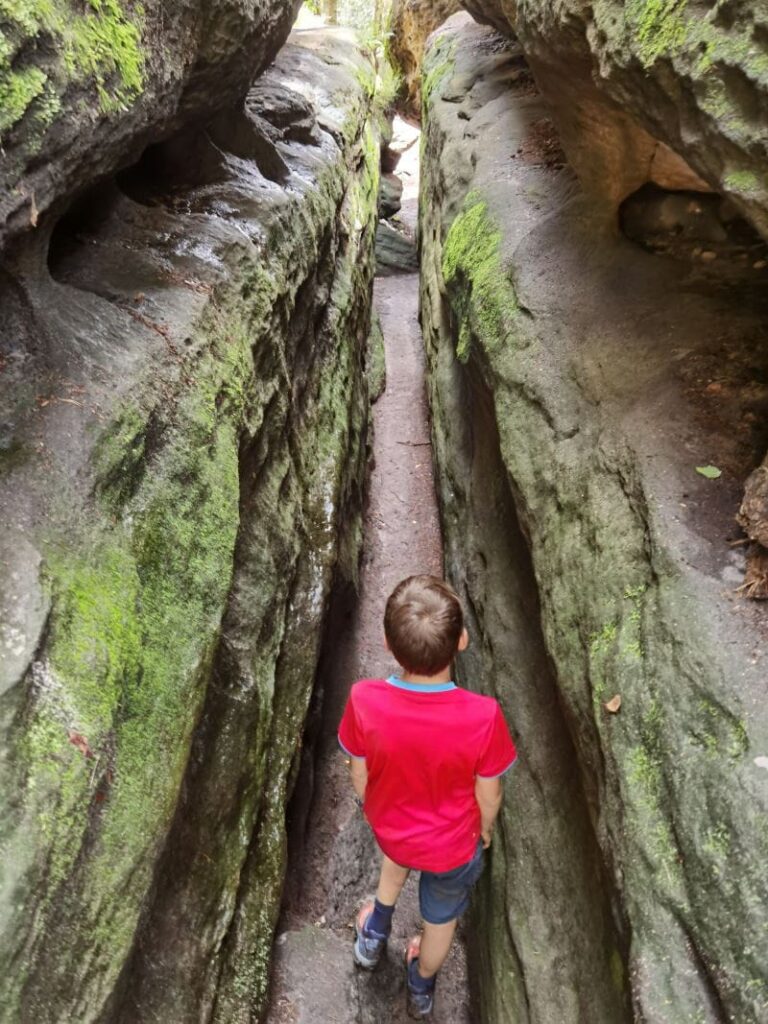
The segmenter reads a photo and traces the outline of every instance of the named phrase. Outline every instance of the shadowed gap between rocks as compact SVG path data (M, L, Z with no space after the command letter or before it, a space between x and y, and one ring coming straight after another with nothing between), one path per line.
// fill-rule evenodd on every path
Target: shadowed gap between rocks
M470 688L492 693L490 680L505 674L514 680L513 703L502 702L519 746L519 761L506 782L507 795L488 869L478 887L473 916L475 942L470 945L470 973L476 987L481 1020L538 1021L576 1020L621 1022L630 1019L624 966L628 945L626 925L616 909L610 867L603 862L597 840L597 796L581 769L573 737L575 729L560 698L542 630L537 585L530 556L530 543L521 524L501 456L492 397L475 363L453 365L457 379L454 436L465 481L465 505L443 509L449 575L461 594L474 643L460 659L460 678ZM509 975L507 986L490 984L493 967L488 954L491 947L502 948ZM535 856L512 837L530 829L546 835ZM539 948L531 936L548 931L547 948ZM576 950L571 936L577 928L584 938ZM584 977L593 977L593 986L585 986Z

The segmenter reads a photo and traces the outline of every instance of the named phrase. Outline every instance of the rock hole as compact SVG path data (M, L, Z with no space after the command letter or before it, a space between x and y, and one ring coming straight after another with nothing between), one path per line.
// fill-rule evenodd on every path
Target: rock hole
M50 240L47 259L49 271L54 279L63 283L69 283L69 273L77 262L77 254L90 245L94 244L94 238L111 215L121 194L111 179L81 193L71 204L55 225Z
M740 214L732 202L719 194L693 191L669 191L649 182L623 201L619 213L620 227L625 236L648 251L699 264L717 272L726 267L753 274L768 269L768 244Z

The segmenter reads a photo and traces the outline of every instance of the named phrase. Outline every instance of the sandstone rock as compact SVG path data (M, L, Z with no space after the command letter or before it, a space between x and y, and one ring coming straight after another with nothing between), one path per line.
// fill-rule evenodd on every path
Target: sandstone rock
M623 198L650 180L666 188L702 189L702 183L733 200L764 236L768 236L768 181L764 172L768 155L768 80L765 51L768 16L762 4L717 3L704 9L685 3L625 3L620 0L602 0L590 5L568 0L555 6L542 0L464 0L464 5L474 16L519 40L559 126L566 151L585 188L600 196L613 210Z
M32 227L49 205L137 158L146 145L171 133L192 118L203 118L239 99L255 75L271 60L287 36L299 5L298 0L282 3L270 0L255 7L245 0L216 0L212 2L120 4L112 0L82 4L59 0L44 4L23 0L0 11L0 115L0 248L7 236Z
M458 18L445 25L427 56L421 223L422 308L447 570L465 598L472 641L460 664L461 680L498 696L513 724L521 761L508 778L500 828L492 848L492 872L477 900L476 972L487 1024L574 1024L630 1021L762 1024L768 1013L768 838L764 829L768 800L760 759L768 748L764 618L734 594L744 568L743 548L729 546L743 476L760 459L762 411L750 418L768 358L763 299L747 264L732 288L721 261L700 267L651 254L616 234L599 197L535 154L536 129L547 109L522 72L520 49L501 47L498 35ZM716 481L698 476L694 468L710 463L723 470ZM607 715L603 703L621 695L621 713Z
M404 231L399 229L388 221L380 220L376 232L376 261L378 274L411 273L418 269L418 252L414 240Z
M401 198L403 190L403 185L400 179L391 173L382 175L380 184L379 203L379 216L383 219L387 219L397 213L401 207Z
M461 9L460 0L394 0L391 13L391 37L389 41L389 55L402 77L403 104L406 110L417 117L421 116L421 68L426 40L447 18Z
M13 651L0 690L0 1021L17 1022L252 1021L264 997L285 858L284 817L333 579L355 580L367 446L368 396L365 374L380 154L370 119L372 72L348 32L300 32L248 94L244 105L149 149L139 163L89 193L55 224L49 219L8 251L0 286L3 379L0 418L7 428L0 478L2 606L12 601L16 617L2 620L2 647ZM206 51L245 28L215 4ZM215 72L199 58L200 82Z

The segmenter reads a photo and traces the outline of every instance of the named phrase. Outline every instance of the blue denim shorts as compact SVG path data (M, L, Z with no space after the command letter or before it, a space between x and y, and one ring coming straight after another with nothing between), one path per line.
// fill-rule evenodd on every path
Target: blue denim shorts
M480 877L484 866L484 849L480 841L474 855L469 862L447 872L437 873L422 871L419 884L419 895L421 915L426 922L432 924L444 924L457 918L467 910L471 889Z

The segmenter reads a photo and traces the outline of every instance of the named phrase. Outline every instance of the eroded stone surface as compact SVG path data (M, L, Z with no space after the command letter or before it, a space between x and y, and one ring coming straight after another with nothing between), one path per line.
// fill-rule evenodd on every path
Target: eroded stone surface
M373 75L349 34L301 32L233 112L148 150L140 164L90 193L55 226L48 222L6 251L2 280L3 440L0 511L14 532L3 555L26 618L26 638L0 700L0 838L3 874L0 922L0 1020L7 1021L252 1021L264 996L285 857L284 816L333 579L355 578L368 420L366 361L378 185L378 145L369 120ZM224 19L216 31L238 32L238 20Z
M425 63L426 115L422 173L422 303L447 568L468 608L473 643L461 662L461 678L498 696L514 727L522 756L508 783L499 835L492 851L494 893L487 886L479 910L475 972L481 983L483 1021L533 1024L762 1022L768 1013L765 771L768 724L764 696L768 639L763 611L736 595L744 565L743 547L733 546L742 480L761 457L766 406L766 311L763 285L751 267L655 255L617 235L602 203L557 163L542 124L549 112L526 74L521 51L459 16L440 31ZM722 471L715 480L695 472L709 464Z
M0 138L3 153L0 162L0 246L7 236L33 227L50 205L138 157L144 146L173 132L193 118L202 119L236 101L284 43L299 7L298 1L253 3L245 0L169 3L153 0L138 4L106 0L83 5L67 0L51 0L47 3L19 0L0 11Z
M702 8L685 0L679 3L603 0L587 5L571 0L554 5L544 0L467 0L462 4L478 18L519 39L558 124L566 151L584 186L614 209L623 198L649 180L667 188L701 188L701 178L710 188L732 198L764 235L768 234L768 185L765 174L768 139L768 62L766 51L768 21L763 4L721 1Z

